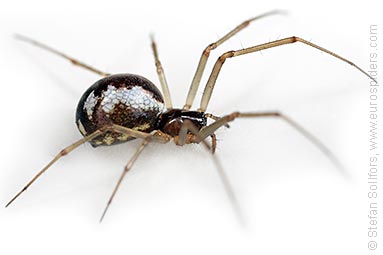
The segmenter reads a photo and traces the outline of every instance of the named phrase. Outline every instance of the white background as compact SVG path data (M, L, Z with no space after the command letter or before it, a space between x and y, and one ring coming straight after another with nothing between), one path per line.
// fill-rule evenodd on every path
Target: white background
M307 46L295 44L229 60L224 65L208 110L219 116L233 111L280 110L299 122L324 142L337 156L347 169L349 178L345 178L319 150L289 126L279 120L238 120L216 133L219 139L217 154L230 178L247 222L245 228L240 226L232 210L209 156L201 146L149 145L127 176L102 224L98 220L123 167L139 144L135 141L116 146L93 149L86 144L56 164L8 209L0 208L0 234L2 254L283 254L361 254L367 251L366 155L368 148L368 79L354 68ZM32 1L3 1L0 13L1 126L0 202L2 206L42 167L61 149L81 137L74 124L74 114L78 100L87 87L98 79L97 75L71 65L65 60L32 46L13 39L15 33L28 35L65 52L104 71L115 73L127 72L140 74L158 84L149 42L149 33L155 34L175 105L182 106L202 49L247 18L275 9L288 10L289 16L273 16L255 23L212 53L207 72L220 53L294 35L304 38L334 51L367 69L369 53L369 25L378 22L378 2L320 1L303 3L299 1L199 1L179 2L165 1L69 1L61 2L36 0Z

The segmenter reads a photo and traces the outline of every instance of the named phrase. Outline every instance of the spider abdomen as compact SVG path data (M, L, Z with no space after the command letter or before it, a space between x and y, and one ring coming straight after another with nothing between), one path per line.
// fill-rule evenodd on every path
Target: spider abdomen
M153 83L141 76L130 74L119 74L109 76L98 81L94 84L84 93L79 102L76 113L76 123L80 132L84 136L88 135L103 127L113 124L117 124L125 127L144 132L150 132L156 128L157 120L158 116L162 113L164 106L164 101L160 92ZM105 134L91 141L92 146L105 145L109 145L133 139L127 135L110 132L106 132Z

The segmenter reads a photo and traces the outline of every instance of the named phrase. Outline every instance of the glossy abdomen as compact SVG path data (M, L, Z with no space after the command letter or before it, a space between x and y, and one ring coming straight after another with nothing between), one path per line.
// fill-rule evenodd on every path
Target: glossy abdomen
M109 76L98 81L93 85L84 93L79 102L76 113L76 123L83 136L88 135L98 129L111 124L117 124L129 128L145 132L150 132L156 128L157 120L158 116L162 113L164 106L164 101L160 92L155 85L145 78L137 75L127 74L118 74ZM127 141L132 138L125 135L109 132L91 141L91 144L95 146L102 145L110 145L115 143Z

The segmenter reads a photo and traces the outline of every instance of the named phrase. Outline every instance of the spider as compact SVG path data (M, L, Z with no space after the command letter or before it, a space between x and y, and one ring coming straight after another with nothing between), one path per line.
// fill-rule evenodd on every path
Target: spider
M227 193L234 207L239 211L234 194L226 176L218 160L214 155L216 147L216 140L215 131L237 118L255 118L268 117L281 119L299 132L308 139L330 159L338 168L342 167L331 151L321 142L298 123L282 113L277 111L251 112L235 112L219 117L206 112L213 90L222 67L227 59L284 45L298 42L319 50L353 66L365 75L374 80L370 75L352 62L341 56L320 46L299 37L293 36L238 50L229 51L221 55L216 61L205 86L199 108L195 110L191 110L209 56L212 51L256 20L275 14L283 14L283 12L276 10L254 17L243 22L218 40L210 44L203 50L183 108L173 108L172 102L164 71L160 61L155 40L151 35L151 47L153 52L157 74L162 88L163 95L152 82L141 76L133 74L111 74L101 71L46 45L25 36L17 35L16 38L34 45L69 60L73 64L104 77L87 89L79 101L76 112L76 124L83 137L74 143L63 149L41 170L7 203L6 208L26 190L59 159L72 151L82 144L88 142L94 147L105 145L107 146L128 141L134 139L142 139L142 142L126 165L109 199L100 219L102 221L125 176L146 146L151 142L166 143L172 140L179 146L192 143L202 143L210 152L217 166L218 171ZM213 119L212 123L208 125L208 119ZM210 137L211 144L205 141Z

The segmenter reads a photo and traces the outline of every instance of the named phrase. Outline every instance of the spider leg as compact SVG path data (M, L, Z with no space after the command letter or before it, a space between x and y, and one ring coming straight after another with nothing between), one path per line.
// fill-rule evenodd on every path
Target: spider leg
M211 149L213 154L215 153L216 149L217 141L216 136L214 133L210 135L210 136L212 140L212 147ZM207 118L211 118L211 119L215 120L215 121L220 119L221 118L210 113L206 113L205 115ZM227 124L225 124L225 127L229 128L230 126Z
M221 118L210 113L205 113L205 116L214 120L218 120ZM230 128L229 124L225 124L225 127Z
M100 222L102 222L103 218L104 218L107 211L108 211L109 207L112 202L115 195L120 186L120 185L126 174L132 167L134 163L143 150L150 141L150 136L144 139L144 140L136 151L132 158L129 161L125 167L110 197L106 206L100 219Z
M66 155L75 149L79 146L99 136L104 134L105 132L110 131L126 134L136 138L146 138L152 135L147 133L146 133L127 128L122 126L116 125L111 125L113 126L108 126L103 129L96 130L96 131L86 136L72 144L63 149L41 170L25 185L23 189L16 194L6 205L7 207L15 200L25 191L44 173L57 161L62 157ZM165 136L155 136L155 141L160 142L167 140L171 140Z
M190 140L189 143L192 142L202 142L207 149L210 150L211 150L211 148L209 144L203 139L199 136L199 131L197 127L189 120L185 120L182 125L178 136L174 137L175 143L180 146L183 146L186 142L188 138L187 136L189 131L190 132L198 139L198 141Z
M98 136L103 134L104 132L100 130L97 130L91 134L79 140L60 151L48 164L31 179L24 188L15 195L6 205L7 208L14 200L15 200L25 191L46 171L48 169L57 161L62 157L66 155L73 150L82 144L83 144L97 137Z
M161 84L163 94L164 94L165 103L167 110L172 109L172 102L169 89L168 86L163 68L161 63L159 59L156 43L153 36L151 36L151 46L153 51L157 73Z
M97 74L103 76L109 76L110 74L99 70L84 63L61 52L42 43L28 37L21 35L15 35L15 38L22 41L29 43L43 49L48 51L54 54L62 57L66 59L72 63L73 64L79 66Z
M151 134L136 130L131 129L120 125L114 124L106 129L109 131L111 131L119 133L128 135L133 137L138 138L144 139L150 136L151 136Z
M247 20L243 22L217 41L208 45L203 51L193 79L191 84L189 90L187 97L186 102L183 108L187 110L191 108L199 86L205 67L211 51L215 49L220 45L248 26L252 22L259 19L269 16L277 14L284 14L284 11L275 10L257 16Z
M151 134L147 134L143 141L133 156L129 161L125 167L110 197L106 206L100 219L100 223L103 220L121 184L124 178L127 173L132 167L134 163L148 143L153 141L154 142L166 143L170 141L170 136L169 136L165 134L160 131L155 131L155 133ZM122 131L124 130L120 128L121 126L114 125L115 127L117 126L118 130ZM127 131L130 132L129 128ZM127 129L127 128L122 127L122 128Z
M214 133L210 135L210 136L212 140L212 147L211 149L213 154L215 154L217 145L217 139L215 134Z
M355 64L347 59L337 54L322 47L305 40L301 38L293 36L294 37L290 37L266 43L251 47L235 51L229 51L221 55L217 60L215 64L205 87L201 101L199 111L204 112L206 109L210 100L211 96L213 90L220 71L222 66L228 57L229 58L236 57L242 55L248 54L267 49L280 46L297 42L300 42L306 45L310 46L314 48L322 51L340 60L349 64L354 67L374 81L377 81L372 77L365 71Z
M224 170L218 158L205 140L200 134L196 126L189 120L185 120L181 128L178 141L177 139L177 145L181 145L185 144L187 132L190 131L194 135L195 135L198 140L198 142L202 142L204 146L212 157L213 160L216 166L217 171L226 193L228 197L236 215L242 225L244 225L245 221L238 202L229 179ZM215 143L213 137L213 147L215 151ZM213 135L215 138L215 134L210 134Z
M317 138L309 132L299 124L287 116L279 112L273 111L268 112L254 112L246 113L234 112L230 114L223 117L219 120L206 127L200 131L200 135L201 139L204 139L211 134L224 125L228 122L232 121L237 118L249 118L272 117L279 118L286 122L300 133L310 141L330 160L343 175L347 174L344 168L340 162L332 152Z

